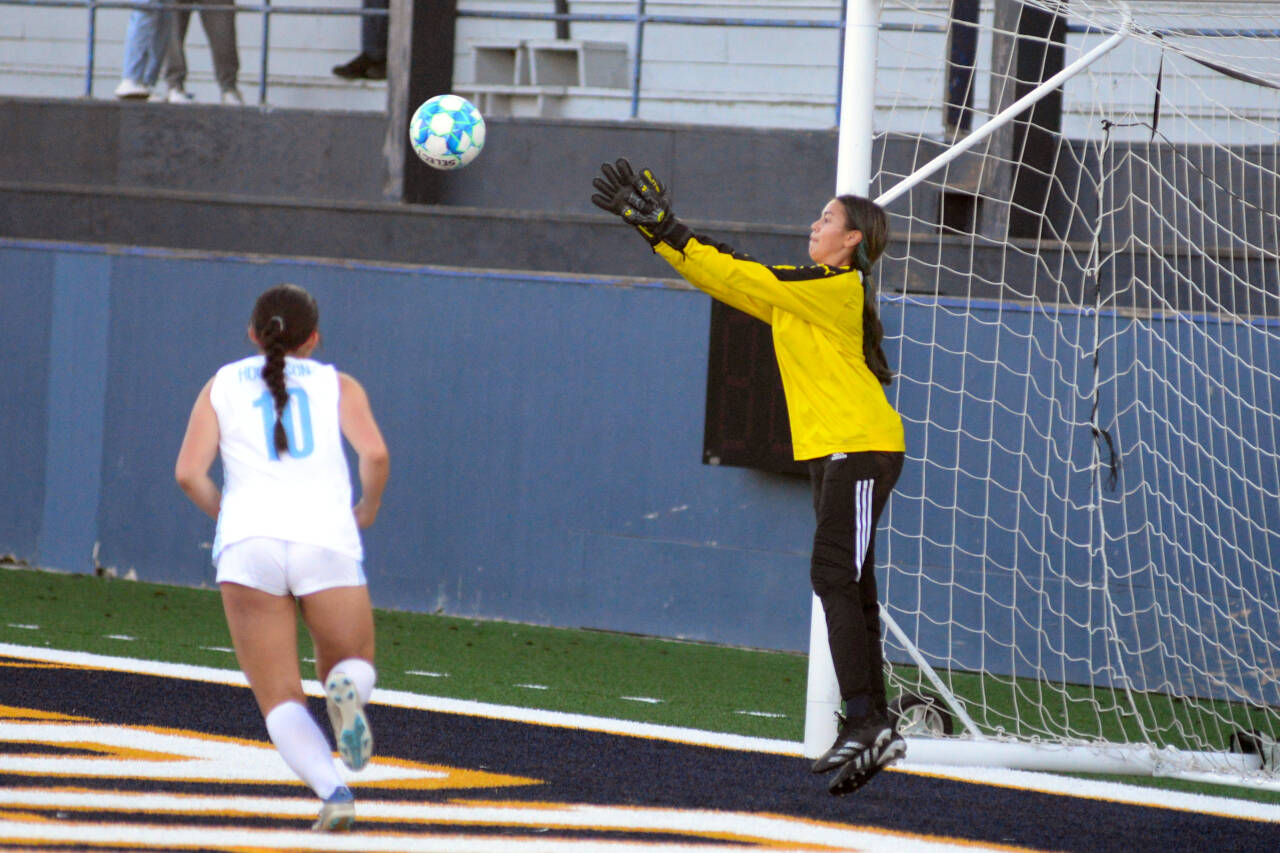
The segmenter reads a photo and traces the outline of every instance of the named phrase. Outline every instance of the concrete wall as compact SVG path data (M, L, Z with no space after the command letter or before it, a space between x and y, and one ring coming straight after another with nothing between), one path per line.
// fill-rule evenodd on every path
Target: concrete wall
M834 190L835 131L762 130L632 122L493 118L484 155L463 170L443 175L441 204L408 206L385 198L384 117L335 111L230 111L209 107L0 98L0 236L252 253L628 276L667 276L666 264L636 249L636 237L590 203L591 181L601 163L623 156L652 167L671 186L677 214L693 226L772 263L803 261L809 224ZM1118 297L1141 309L1161 306L1276 316L1280 271L1263 254L1277 197L1275 146L1206 151L1198 148L1156 149L1156 175L1146 172L1147 145L1122 143L1113 147L1112 191L1124 204L1107 208L1103 275L1118 284ZM965 235L939 234L939 184L921 184L890 208L894 240L880 276L882 287L897 291L997 297L1010 285L1017 297L1076 304L1095 284L1076 258L1085 256L1102 208L1097 197L1098 152L1089 142L1063 142L1061 185L1076 189L1055 195L1050 215L1055 232L1082 245L1022 240L972 243ZM873 153L878 172L871 193L880 193L941 151L940 143L894 135L878 138ZM1140 273L1149 291L1123 287L1132 275L1125 254L1109 238L1130 233L1165 254L1161 264ZM952 165L949 180L960 186L983 170L976 155ZM1188 208L1171 189L1152 194L1172 174L1199 205ZM1188 180L1179 163L1198 162L1212 179ZM1142 292L1157 294L1152 304L1142 303ZM1239 233L1230 239L1223 222ZM68 127L92 130L68 135Z
M213 107L0 98L0 236L333 258L633 276L667 276L666 265L635 248L638 238L590 203L591 181L603 163L624 155L652 167L671 184L681 218L779 263L803 260L808 226L835 188L834 131L770 131L624 122L493 118L484 155L464 170L444 175L442 204L411 206L383 199L387 172L382 151L386 119L373 113L228 111ZM67 135L67 127L93 128L92 132Z
M385 116L360 112L228 110L207 106L0 97L0 182L31 186L69 185L114 190L149 190L257 200L364 203L400 200L386 197ZM836 131L695 127L675 124L498 117L490 120L484 155L464 169L444 175L442 205L549 214L603 214L590 204L591 184L601 165L623 155L657 170L673 187L682 217L792 226L805 230L835 188Z

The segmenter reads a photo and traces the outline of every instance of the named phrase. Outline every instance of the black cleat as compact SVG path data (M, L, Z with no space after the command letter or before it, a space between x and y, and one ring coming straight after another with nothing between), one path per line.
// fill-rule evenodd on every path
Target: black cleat
M840 725L839 732L832 747L814 761L810 771L816 774L824 773L845 765L854 757L879 742L886 741L895 733L891 725L884 717L863 718L858 720L852 720L838 713L837 718Z
M896 731L889 730L887 737L880 737L872 745L844 764L828 785L829 792L835 796L844 796L855 792L865 785L883 768L901 759L906 754L906 742Z

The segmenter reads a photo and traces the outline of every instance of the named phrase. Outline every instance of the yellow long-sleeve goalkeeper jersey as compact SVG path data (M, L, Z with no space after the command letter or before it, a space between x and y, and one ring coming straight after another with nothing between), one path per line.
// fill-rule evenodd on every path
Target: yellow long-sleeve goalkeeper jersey
M770 324L788 410L795 459L812 459L838 452L904 451L903 421L887 400L883 387L867 366L863 351L863 281L857 269L821 266L767 266L696 234L677 223L667 239L653 249L691 284L718 299Z

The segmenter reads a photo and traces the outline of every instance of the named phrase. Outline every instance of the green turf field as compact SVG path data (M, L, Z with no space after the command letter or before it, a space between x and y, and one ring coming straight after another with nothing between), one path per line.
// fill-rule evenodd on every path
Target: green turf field
M791 740L802 740L807 660L804 656L582 630L570 630L379 609L375 613L379 686L441 696ZM25 570L0 571L0 641L237 670L217 591L96 577ZM300 652L310 657L309 639L300 629Z
M573 630L380 609L376 611L378 685L417 693L795 741L803 740L807 658L801 655L584 630ZM0 570L0 641L237 670L217 591L11 567ZM1279 803L1280 794L1265 791L1127 776L1122 781ZM970 678L974 692L991 691L971 675L954 684L960 690ZM309 639L299 630L300 654L310 656Z

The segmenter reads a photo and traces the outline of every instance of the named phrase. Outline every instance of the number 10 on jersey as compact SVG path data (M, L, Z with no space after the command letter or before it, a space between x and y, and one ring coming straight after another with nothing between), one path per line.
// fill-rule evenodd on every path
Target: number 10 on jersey
M314 438L311 423L309 401L305 390L300 388L289 388L288 393L289 399L281 415L281 421L289 443L289 455L295 458L304 458L314 451ZM255 401L254 406L262 411L266 448L269 458L275 460L279 458L274 444L275 404L271 393L268 389Z

